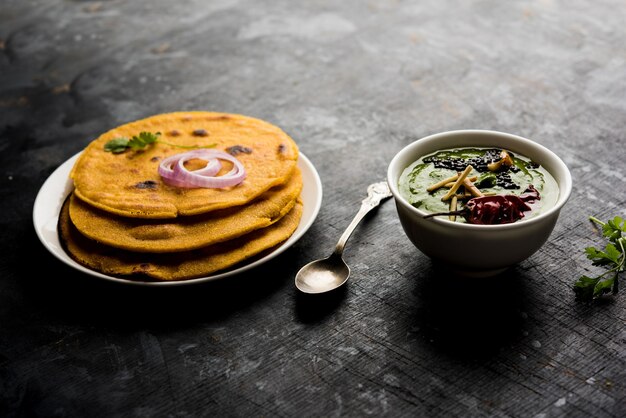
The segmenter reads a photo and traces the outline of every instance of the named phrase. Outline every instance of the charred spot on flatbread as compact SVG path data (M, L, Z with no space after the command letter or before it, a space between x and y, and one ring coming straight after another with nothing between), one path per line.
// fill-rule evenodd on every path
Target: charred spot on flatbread
M250 154L252 153L252 149L248 147L246 147L239 145L235 145L230 147L226 148L226 152L234 156L236 156L243 153L246 154Z
M197 129L193 131L192 134L194 136L204 137L209 136L209 133L204 129Z
M135 185L136 188L141 189L156 189L158 185L158 183L156 181L152 180L145 180L147 181L140 182L136 184Z

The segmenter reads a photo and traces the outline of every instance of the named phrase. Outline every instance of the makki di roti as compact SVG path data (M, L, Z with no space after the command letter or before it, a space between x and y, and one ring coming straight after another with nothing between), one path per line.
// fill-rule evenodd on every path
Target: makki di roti
M297 166L298 148L294 141L279 128L264 121L241 115L194 111L156 115L112 129L91 142L77 160L70 173L75 187L64 203L58 221L59 238L66 252L78 263L97 272L130 280L173 281L198 278L231 268L246 260L271 250L288 239L295 231L302 216L302 174ZM234 183L231 173L238 170Z
M214 244L232 239L258 229L267 227L277 221L292 209L302 189L302 175L297 167L293 175L285 184L272 188L248 204L192 216L181 216L171 219L142 219L116 216L93 207L75 196L71 196L69 208L70 218L77 230L87 237L103 244L131 251L160 253L186 251Z
M151 219L160 219L201 214L220 209L246 204L271 188L285 183L292 175L297 164L298 148L295 142L280 128L262 120L242 115L197 111L160 114L122 125L103 134L89 144L80 156L70 174L74 182L76 196L94 207L121 216ZM246 167L246 178L241 184L226 189L204 188L181 188L167 185L159 175L157 169L163 159L187 150L180 147L211 147L217 150L225 151L234 156ZM160 140L140 150L131 150L121 153L105 152L105 146L109 141L120 138L130 138L142 132L160 133Z
M147 277L157 281L166 281L187 280L206 276L232 267L282 243L294 233L302 216L302 202L299 198L291 211L277 222L267 227L259 229L236 239L190 251L160 254L131 252L100 244L84 236L75 228L69 218L69 198L63 205L59 218L59 234L64 248L76 262L91 269L108 275L122 278L143 280Z

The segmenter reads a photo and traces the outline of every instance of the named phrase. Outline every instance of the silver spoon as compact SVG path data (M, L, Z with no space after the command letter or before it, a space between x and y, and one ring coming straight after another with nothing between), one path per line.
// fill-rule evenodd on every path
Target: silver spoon
M345 262L342 257L345 245L353 231L366 214L379 205L382 200L391 197L391 193L386 182L380 182L368 186L368 197L362 201L361 208L340 238L333 253L329 257L313 261L307 264L300 269L296 275L295 280L295 285L300 291L310 294L324 293L335 289L343 285L348 279L350 275L350 268Z

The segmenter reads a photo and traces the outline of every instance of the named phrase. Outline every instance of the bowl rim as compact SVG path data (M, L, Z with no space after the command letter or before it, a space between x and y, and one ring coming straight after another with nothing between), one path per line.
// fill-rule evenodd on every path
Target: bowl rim
M529 219L524 219L520 221L506 224L486 225L454 222L442 217L434 217L427 219L444 227L461 230L474 231L512 230L526 227L541 223L558 214L570 197L572 190L572 176L567 166L559 156L542 144L521 136L495 130L473 129L461 129L441 132L422 137L406 145L396 153L388 165L387 174L387 182L396 204L400 204L411 213L421 218L429 213L414 207L401 195L398 189L399 176L406 167L398 167L399 162L403 157L421 144L446 137L469 135L482 135L486 137L501 138L533 148L549 158L557 165L563 175L563 179L557 179L553 172L549 171L555 178L559 187L559 196L553 207ZM396 177L393 173L394 169L399 173ZM460 145L459 147L472 146L470 145ZM449 149L455 145L444 147ZM413 161L422 156L418 155Z

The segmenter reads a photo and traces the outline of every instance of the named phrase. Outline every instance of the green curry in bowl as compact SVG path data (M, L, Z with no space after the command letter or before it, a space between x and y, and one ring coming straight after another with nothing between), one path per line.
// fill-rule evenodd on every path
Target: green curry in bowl
M404 169L398 181L398 191L411 205L433 215L448 215L451 221L479 224L501 224L515 222L523 218L531 218L554 206L558 200L559 190L557 182L545 168L525 156L502 149L490 147L459 147L439 151L423 156Z

